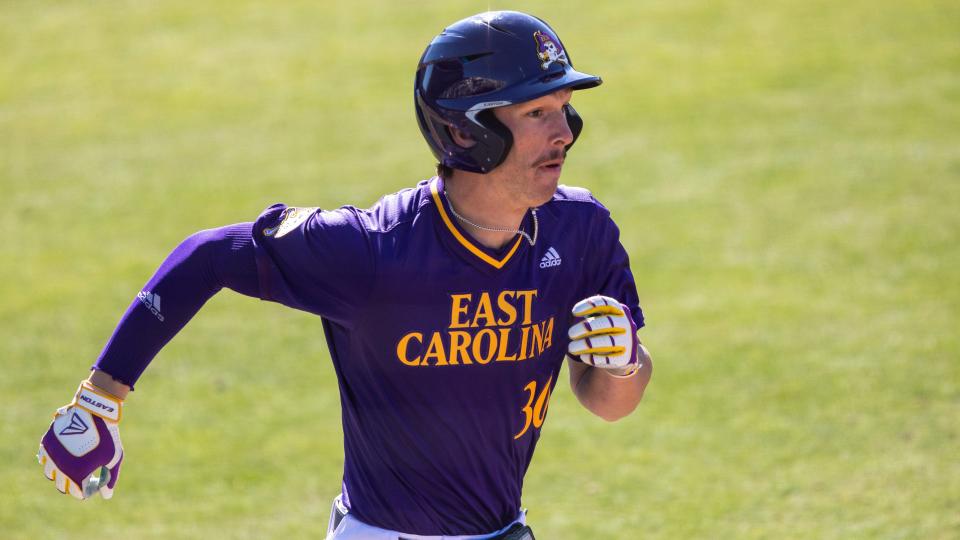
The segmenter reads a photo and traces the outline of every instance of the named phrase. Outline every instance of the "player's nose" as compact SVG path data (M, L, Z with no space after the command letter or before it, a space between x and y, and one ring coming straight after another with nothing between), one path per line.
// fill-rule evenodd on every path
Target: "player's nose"
M565 111L561 110L558 114L555 115L552 127L553 136L551 141L552 145L565 147L573 143L573 135L569 125Z

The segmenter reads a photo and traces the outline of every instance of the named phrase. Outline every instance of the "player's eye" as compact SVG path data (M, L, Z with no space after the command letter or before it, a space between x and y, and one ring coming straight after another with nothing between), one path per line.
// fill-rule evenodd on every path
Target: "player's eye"
M541 109L535 109L527 113L527 116L533 118L539 118L543 116L543 110Z

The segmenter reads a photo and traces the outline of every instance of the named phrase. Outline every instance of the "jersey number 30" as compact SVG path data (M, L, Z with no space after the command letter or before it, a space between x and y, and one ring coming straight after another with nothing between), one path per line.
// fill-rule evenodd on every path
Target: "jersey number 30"
M537 429L541 428L545 419L550 399L552 376L548 380L542 387L538 396L537 391L537 381L533 380L526 385L524 389L528 394L528 399L522 410L525 417L523 428L513 438L518 439L526 433L531 424Z

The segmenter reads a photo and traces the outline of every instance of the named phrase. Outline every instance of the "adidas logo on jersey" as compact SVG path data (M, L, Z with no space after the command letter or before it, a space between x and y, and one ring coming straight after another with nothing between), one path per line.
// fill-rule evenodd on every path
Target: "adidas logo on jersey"
M140 301L163 323L164 318L161 312L161 298L159 294L152 293L148 291L141 291L137 296Z
M558 266L561 264L562 259L554 248L550 247L542 258L539 265L541 269Z

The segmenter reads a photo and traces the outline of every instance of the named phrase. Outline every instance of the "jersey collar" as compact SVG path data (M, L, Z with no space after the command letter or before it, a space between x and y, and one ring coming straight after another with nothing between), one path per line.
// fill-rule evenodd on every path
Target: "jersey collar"
M475 242L466 232L462 230L448 207L449 203L443 193L442 179L435 177L430 181L430 192L443 225L456 241L460 245L468 251L473 257L498 270L504 267L513 257L517 253L523 242L523 236L518 234L515 240L509 246L504 253L503 249L499 250L493 250Z

